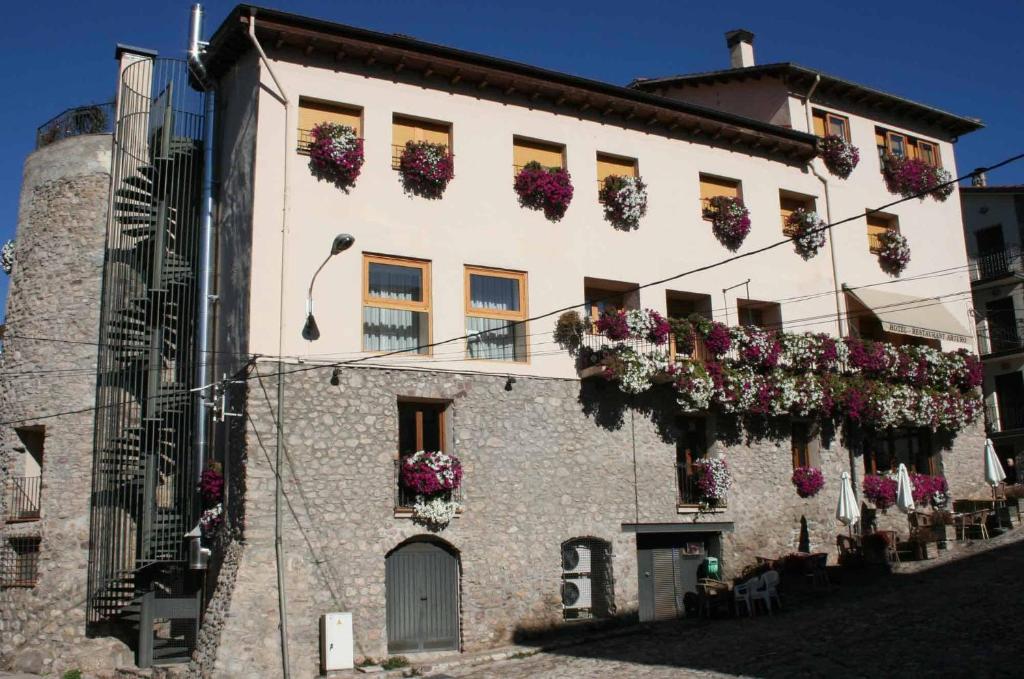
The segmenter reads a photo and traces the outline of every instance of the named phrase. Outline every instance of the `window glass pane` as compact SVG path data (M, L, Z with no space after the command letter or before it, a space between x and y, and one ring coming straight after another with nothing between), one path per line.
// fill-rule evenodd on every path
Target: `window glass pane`
M470 300L472 308L479 309L509 311L520 311L519 279L497 277L475 274L470 274Z
M368 294L372 297L419 302L423 302L423 291L422 268L370 262L368 266Z
M418 348L416 353L425 354L429 351L424 345L428 344L428 313L397 309L391 309L372 307L364 307L363 345L366 351L389 351Z
M832 116L829 117L830 133L833 135L846 139L847 135L846 130L846 120Z
M423 407L423 449L427 451L441 451L441 417L439 408L431 406Z
M513 322L505 319L495 319L467 317L467 334L484 333L470 337L467 341L467 347L469 358L482 359L516 361L526 361L525 324L519 323L509 326Z
M905 141L903 137L898 135L892 135L890 138L890 152L897 157L905 157Z
M399 451L400 455L408 455L417 452L416 421L416 411L412 404L399 404Z

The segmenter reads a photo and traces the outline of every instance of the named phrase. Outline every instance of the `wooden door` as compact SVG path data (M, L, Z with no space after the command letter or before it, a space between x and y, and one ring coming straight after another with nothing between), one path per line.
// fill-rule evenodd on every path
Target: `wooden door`
M395 550L386 558L386 606L389 653L417 651L459 650L459 604L458 595L459 567L458 558L437 544L421 542L408 544Z

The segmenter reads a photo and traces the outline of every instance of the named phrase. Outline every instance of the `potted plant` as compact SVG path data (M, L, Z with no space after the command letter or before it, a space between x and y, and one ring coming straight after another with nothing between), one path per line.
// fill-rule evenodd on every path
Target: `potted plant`
M918 158L888 156L883 157L882 166L886 186L890 192L905 197L917 196L923 199L925 195L929 195L936 200L945 201L955 188L955 184L951 183L952 178L947 171L929 164Z
M550 221L556 222L563 218L573 197L573 187L569 173L565 168L545 167L534 160L525 165L515 177L514 188L522 207L535 210L542 210Z
M887 475L865 475L862 485L864 497L873 503L877 509L884 512L896 503L897 485L895 478Z
M842 179L847 179L859 162L859 150L844 138L837 135L826 135L819 144L822 159L830 173Z
M911 258L910 248L907 240L903 235L893 229L889 229L878 236L880 247L878 258L881 268L890 275L897 276L906 268Z
M638 228L640 219L646 215L647 207L647 192L645 183L638 177L611 175L605 178L599 193L599 197L604 207L605 218L616 228L627 231Z
M413 510L413 518L438 530L448 525L462 505L453 497L454 491L460 487L463 473L461 462L456 456L438 451L419 451L402 459L400 470L400 482L416 494Z
M707 204L703 211L703 216L712 222L712 230L717 239L727 248L734 251L740 247L751 229L751 222L748 210L740 199L726 196L716 196L709 199Z
M789 215L786 222L788 233L793 240L795 251L805 260L814 257L824 245L826 241L824 223L815 211L798 208Z
M796 488L798 495L802 498L809 498L815 496L824 487L825 483L823 474L819 468L808 466L803 466L795 468L792 477L792 482Z
M710 509L721 508L726 505L728 492L732 482L731 473L724 457L716 457L699 460L694 465L697 470L698 478L697 484L700 494L702 508Z
M347 193L354 184L360 173L364 161L363 140L357 137L353 127L325 121L314 126L310 132L312 139L309 149L310 159L309 166L312 174L322 181L329 181Z
M449 151L447 145L425 141L408 141L400 156L399 171L403 189L406 193L430 199L437 199L441 198L448 184L454 178L454 157Z

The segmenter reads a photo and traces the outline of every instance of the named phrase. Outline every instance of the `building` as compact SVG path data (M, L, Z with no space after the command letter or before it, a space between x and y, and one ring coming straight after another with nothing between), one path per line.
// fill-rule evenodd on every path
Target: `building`
M1024 187L1017 185L989 186L983 173L971 185L960 189L966 242L971 264L971 276L974 311L981 355L985 363L985 381L986 421L997 452L1007 472L1008 482L1017 482L1017 466L1023 461L1020 457L1024 449L1024 378L1022 374L1020 310L1023 304L1021 281L1021 240L1024 233Z
M871 410L861 424L821 422L822 396L802 416L757 409L723 381L713 389L737 398L731 409L680 406L686 391L643 382L697 375L710 386L709 366L735 366L771 398L775 368L736 353L721 358L703 335L707 321L736 326L735 341L776 341L770 331L825 333L814 348L844 337L874 339L892 355L976 349L968 303L949 293L969 285L957 192L899 202L883 165L909 159L956 176L953 141L980 123L792 65L754 66L751 33L729 33L732 69L713 74L643 80L623 88L415 40L242 5L221 24L191 71L143 50L119 49L118 125L109 172L113 194L106 236L98 355L94 450L74 452L76 464L92 464L92 497L75 517L91 516L88 583L82 565L9 595L27 610L69 581L88 590L65 646L3 637L11 652L57 668L82 660L71 641L116 631L135 636L138 664L192 659L198 671L215 676L253 676L285 665L303 677L318 670L318 623L325 612L351 611L357 656L484 649L551 626L614 615L659 619L685 614L698 573L737 574L757 556L805 548L835 554L834 505L843 471L859 480L905 463L917 473L943 475L956 495L980 489L983 430L969 418L938 433ZM446 521L427 522L399 471L410 453L439 450L461 459L460 510ZM596 322L642 308L696 325L699 336L673 326L670 357L633 336L618 345ZM454 179L418 185L403 166L409 141L441 144L454 156ZM642 178L648 199L642 219L606 218L608 177ZM215 493L224 529L184 539L213 503L194 486L210 461L222 468L226 485ZM805 258L787 241L800 210L840 224ZM349 126L354 138L338 137L346 155L330 174L317 164L323 122ZM827 131L841 147L860 146L860 164L843 180L819 158ZM727 459L732 486L727 498L708 497L699 479L712 460ZM791 480L795 467L819 467L828 485L814 497L798 497ZM881 268L879 252L897 234L909 241L913 256L901 271ZM202 248L204 170L213 171L213 248ZM210 252L212 340L202 342L204 256ZM41 559L60 563L62 546L48 544L51 514L43 501ZM834 355L813 384L849 378ZM967 388L950 397L954 419L974 402ZM551 337L560 317L573 332L559 336L576 357ZM64 487L43 462L43 489ZM23 333L12 308L7 346ZM18 426L50 408L32 403ZM628 374L643 383L635 396L624 392ZM578 326L560 312L575 308L587 319ZM206 127L215 140L200 163ZM953 270L940 289L931 273ZM905 383L889 391L924 397ZM621 369L614 381L589 376Z

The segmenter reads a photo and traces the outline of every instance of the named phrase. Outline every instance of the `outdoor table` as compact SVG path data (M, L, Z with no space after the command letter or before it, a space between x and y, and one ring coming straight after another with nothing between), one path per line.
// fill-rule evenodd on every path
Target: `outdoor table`
M1004 529L1002 518L1003 511L1006 507L1006 500L989 498L965 498L953 501L953 507L956 512L969 513L981 510L990 510L996 518L997 528Z
M720 581L708 578L703 578L698 581L697 589L699 614L703 616L711 617L714 609L724 606L728 609L731 604L731 590L728 584Z

